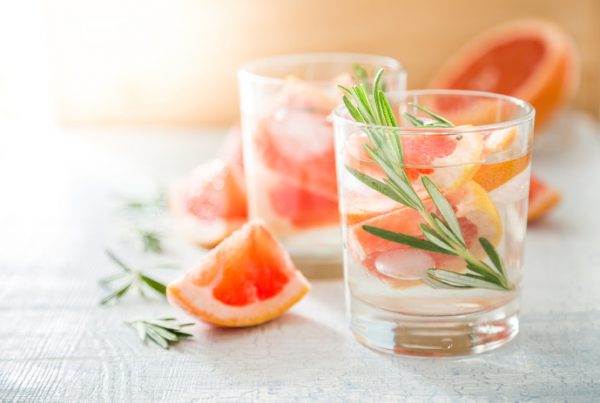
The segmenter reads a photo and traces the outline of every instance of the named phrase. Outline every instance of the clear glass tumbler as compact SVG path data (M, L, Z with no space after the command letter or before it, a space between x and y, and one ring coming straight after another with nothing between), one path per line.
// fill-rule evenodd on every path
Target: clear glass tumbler
M341 91L336 85L350 86L356 83L370 81L378 68L384 67L387 71L385 84L389 90L405 90L406 74L399 62L391 58L371 55L336 53L317 53L275 57L252 62L239 69L239 80L245 169L250 217L263 219L269 227L282 241L299 267L311 277L329 276L324 272L341 266L341 241L333 129L330 114L341 99Z
M482 92L450 90L421 90L387 94L399 127L388 127L357 123L342 104L335 109L334 118L344 245L344 269L351 329L359 341L373 349L408 355L441 356L462 355L486 351L504 344L517 334L522 255L527 222L527 211L534 110L528 103L512 97Z

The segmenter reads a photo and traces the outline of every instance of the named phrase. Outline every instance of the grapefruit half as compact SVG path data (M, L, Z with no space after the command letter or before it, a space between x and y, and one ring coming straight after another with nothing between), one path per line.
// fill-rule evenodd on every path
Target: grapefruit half
M531 103L536 108L536 128L542 128L559 108L573 95L578 83L577 74L577 56L572 41L561 28L548 21L535 19L528 19L513 22L494 28L478 36L456 53L435 75L429 84L431 88L461 89L487 91L514 96ZM482 123L486 123L487 116L482 116ZM437 111L448 118L443 111ZM471 117L472 123L477 122Z

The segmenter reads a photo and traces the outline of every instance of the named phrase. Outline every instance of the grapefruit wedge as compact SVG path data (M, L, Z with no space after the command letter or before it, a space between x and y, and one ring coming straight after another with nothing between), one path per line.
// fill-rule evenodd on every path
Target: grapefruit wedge
M561 200L561 193L532 174L530 184L529 195L528 222L534 222L544 217L559 204Z
M487 91L515 96L531 103L536 108L536 128L542 128L552 116L573 94L577 85L577 59L575 50L571 40L559 27L547 21L527 19L509 23L490 30L477 37L465 46L439 70L430 83L431 88L463 89ZM481 116L480 122L473 116L469 116L470 123L491 123L484 110L478 109ZM443 110L437 110L441 114L452 120L452 113L447 113Z
M211 324L228 327L239 327L256 325L272 320L286 311L303 297L310 289L309 283L295 267L288 254L281 245L266 228L261 221L251 221L234 233L202 258L200 262L181 277L168 285L167 294L169 302L182 308L192 315Z
M453 270L460 270L464 268L464 261L458 257L414 249L405 245L389 241L366 232L362 226L367 225L416 237L423 237L420 225L426 223L416 210L403 206L349 227L348 245L355 259L368 269L372 274L396 287L407 287L421 284L421 279L429 268L443 268ZM502 236L502 225L498 211L485 190L474 181L470 181L447 196L456 213L467 247L476 256L484 256L484 252L477 240L481 237L485 237L496 246ZM430 212L434 207L431 200L425 200L424 204Z
M177 226L182 233L198 245L209 248L217 244L247 221L247 213L246 196L241 173L235 166L230 163L217 159L199 166L188 176L175 181L171 185L169 191L169 206L175 217Z

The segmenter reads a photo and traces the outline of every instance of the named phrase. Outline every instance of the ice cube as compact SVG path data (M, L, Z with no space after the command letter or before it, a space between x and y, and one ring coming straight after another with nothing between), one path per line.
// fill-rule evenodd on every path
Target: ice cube
M376 270L387 276L399 279L418 279L423 278L426 274L426 270L435 266L435 261L427 252L414 249L397 249L382 254L376 258L375 263Z

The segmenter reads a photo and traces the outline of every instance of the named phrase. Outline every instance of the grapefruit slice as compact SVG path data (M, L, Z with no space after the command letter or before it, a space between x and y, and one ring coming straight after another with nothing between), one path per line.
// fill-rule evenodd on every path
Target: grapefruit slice
M264 170L275 180L265 185L266 198L270 201L272 208L277 215L285 219L297 228L304 229L338 223L339 221L336 169L332 124L324 116L309 112L289 109L281 109L264 123L255 137L255 148L258 154L257 159L263 165Z
M337 191L334 146L333 130L331 124L324 116L320 116L313 113L288 109L280 109L274 116L267 120L263 126L263 130L259 131L255 138L256 148L263 163L274 172L284 175L292 181L310 189L318 189L337 198Z
M529 194L528 219L529 223L536 221L544 217L560 203L562 197L560 192L550 186L532 174L530 183Z
M460 270L464 268L464 261L458 257L414 249L402 244L389 241L366 232L362 225L372 226L417 237L423 236L420 226L425 221L416 210L405 207L398 208L350 227L347 241L355 259L369 270L372 274L396 287L403 287L419 285L428 268L443 268L453 270ZM485 237L496 246L502 236L502 225L498 211L486 191L474 181L469 181L465 185L448 195L448 199L455 210L467 247L476 256L484 256L484 252L477 240L481 237ZM425 200L424 204L430 212L434 208L431 200Z
M571 40L559 27L547 21L527 19L509 23L492 29L482 34L465 46L439 70L430 83L431 88L465 89L486 91L515 96L531 103L536 108L536 128L542 128L556 111L572 96L577 85L577 56ZM482 115L481 123L491 123L487 116ZM438 112L449 118L442 109ZM475 119L471 117L471 123L476 123Z
M486 157L490 155L498 153L508 149L514 142L517 136L516 130L515 126L511 128L486 131L482 133L484 144L483 152Z
M494 163L482 164L477 171L473 178L473 180L483 187L482 188L489 192L494 190L501 186L525 170L530 164L532 154L528 153L515 159Z
M234 233L202 258L200 262L181 277L168 285L167 294L169 302L182 308L197 318L212 324L228 327L239 327L257 325L273 319L282 314L302 298L310 290L310 285L304 277L295 267L288 254L281 245L265 227L261 221L251 221Z
M426 175L442 190L454 190L470 180L478 169L483 151L483 139L480 133L467 133L463 135L439 135L433 134L406 135L400 136L404 154L405 172L417 188L421 187L420 177ZM369 143L368 137L363 133L353 135L346 141L346 164L353 168L370 176L379 177L385 176L379 166L372 161L364 146Z
M177 225L182 233L199 245L205 247L213 247L235 230L242 226L247 220L247 205L243 177L239 169L233 164L217 159L199 166L191 174L172 183L169 190L169 205L176 218Z
M269 197L271 205L275 214L285 218L297 229L301 229L332 225L339 223L339 213L337 197L332 195L324 194L304 188L282 179L269 190Z

